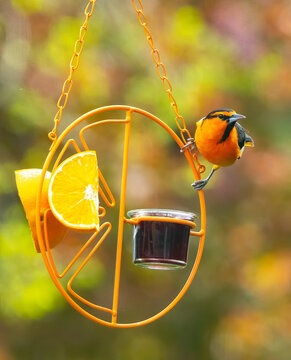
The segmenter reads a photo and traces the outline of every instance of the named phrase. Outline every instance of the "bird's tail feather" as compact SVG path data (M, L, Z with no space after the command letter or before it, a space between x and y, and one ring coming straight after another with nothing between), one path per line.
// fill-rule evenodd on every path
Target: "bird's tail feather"
M246 139L245 146L252 147L254 147L254 142L252 138L248 135L246 135Z

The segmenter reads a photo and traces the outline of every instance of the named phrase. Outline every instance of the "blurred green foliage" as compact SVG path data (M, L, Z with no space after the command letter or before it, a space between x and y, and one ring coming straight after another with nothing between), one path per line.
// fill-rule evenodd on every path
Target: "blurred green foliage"
M233 108L247 116L244 125L255 140L256 147L245 151L243 159L233 166L219 171L206 189L207 223L206 245L199 271L189 291L178 306L161 320L143 328L118 331L101 327L78 315L62 298L49 277L40 254L35 253L27 222L15 188L14 171L23 168L41 168L50 146L47 133L53 126L56 104L64 80L68 74L70 60L83 18L82 11L87 1L11 0L0 3L0 278L0 359L73 359L149 359L258 360L289 359L291 351L291 239L290 222L291 204L290 121L291 105L290 30L291 4L284 0L231 0L175 1L155 0L143 2L155 44L159 48L180 110L193 134L196 121L215 108ZM59 131L83 113L97 107L112 104L128 104L140 107L155 114L177 130L167 96L155 71L149 49L130 2L100 0L91 19L80 66L74 75L74 86ZM129 175L130 188L128 194L129 205L141 204L148 207L169 206L198 212L199 207L189 185L194 179L170 139L156 127L138 120L131 149L133 165ZM136 270L131 264L131 248L128 244L124 250L123 295L120 307L123 320L137 320L160 310L183 284L186 275L181 273L160 273ZM111 300L115 245L113 241L101 249L101 256L81 272L75 285L79 290L98 302L101 288L106 302ZM113 143L111 151L98 159L106 174L111 174L112 187L119 192L120 153L123 132L107 129L96 146ZM64 245L56 255L60 266L64 266L73 254L78 243L75 239L74 246ZM194 259L196 245L192 244L190 260ZM113 222L117 215L115 211L109 214Z

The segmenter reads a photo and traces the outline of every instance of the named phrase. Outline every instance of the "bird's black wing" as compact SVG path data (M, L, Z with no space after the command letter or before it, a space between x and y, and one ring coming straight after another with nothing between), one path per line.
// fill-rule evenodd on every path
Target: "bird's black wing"
M238 140L238 144L241 150L243 148L246 142L247 141L247 136L252 142L252 139L247 135L245 130L240 124L236 122L235 124L236 132L237 130Z

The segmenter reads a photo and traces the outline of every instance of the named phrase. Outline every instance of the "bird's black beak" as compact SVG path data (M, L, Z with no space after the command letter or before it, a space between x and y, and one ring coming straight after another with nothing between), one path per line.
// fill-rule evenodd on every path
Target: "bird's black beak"
M245 119L246 118L245 116L240 114L235 113L229 118L228 123L234 123L239 120L241 119Z

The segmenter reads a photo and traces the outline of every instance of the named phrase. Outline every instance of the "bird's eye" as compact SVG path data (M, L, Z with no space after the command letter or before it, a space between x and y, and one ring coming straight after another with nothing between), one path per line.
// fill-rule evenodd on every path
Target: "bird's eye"
M223 120L224 119L224 115L222 114L221 113L218 117Z

